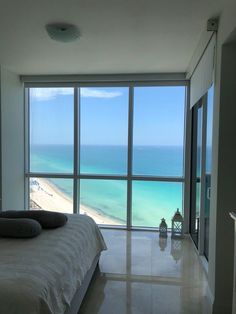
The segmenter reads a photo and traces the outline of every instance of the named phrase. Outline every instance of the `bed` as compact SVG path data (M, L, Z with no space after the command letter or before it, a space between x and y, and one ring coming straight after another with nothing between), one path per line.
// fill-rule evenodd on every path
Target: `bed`
M105 243L99 229L95 223L90 217L83 215L68 215L68 222L64 227L52 230L44 230L38 237L31 239L14 239L0 238L0 313L9 314L73 314L78 312L81 303L98 262L101 251L106 249Z

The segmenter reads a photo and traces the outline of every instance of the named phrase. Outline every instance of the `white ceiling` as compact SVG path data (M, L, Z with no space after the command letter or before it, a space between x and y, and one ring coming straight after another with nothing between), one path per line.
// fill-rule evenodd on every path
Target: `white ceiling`
M133 73L178 72L185 72L192 55L202 32L205 28L207 19L220 13L229 0L37 0L0 0L0 64L19 74L88 74ZM61 22L74 23L79 27L82 36L80 40L72 43L60 43L51 40L46 33L44 25L53 22Z

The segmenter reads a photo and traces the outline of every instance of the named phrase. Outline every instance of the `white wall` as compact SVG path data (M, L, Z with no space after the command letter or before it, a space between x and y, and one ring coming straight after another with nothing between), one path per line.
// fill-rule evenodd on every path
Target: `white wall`
M233 274L233 222L229 216L229 211L236 208L236 144L235 140L236 130L236 86L235 82L236 72L236 55L235 46L227 47L222 48L236 27L236 3L233 3L221 14L219 29L217 39L217 54L215 84L213 136L213 150L211 208L210 225L210 231L208 281L213 303L213 313L218 313L231 314L232 310Z
M20 81L18 75L3 68L1 68L1 84L1 136L2 146L1 150L2 156L2 200L2 210L13 210L24 209L24 96L23 85Z

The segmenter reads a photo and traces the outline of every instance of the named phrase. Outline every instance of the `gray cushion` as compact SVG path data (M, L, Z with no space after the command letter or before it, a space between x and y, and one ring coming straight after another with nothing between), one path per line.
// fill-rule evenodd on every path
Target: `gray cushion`
M4 211L0 212L0 217L7 218L28 218L33 219L39 222L44 229L48 229L60 227L65 225L68 219L69 218L65 215L61 213L42 210L31 210L29 211Z
M32 238L38 236L41 232L42 229L40 224L36 221L32 219L25 219L21 218L13 219L4 218L0 218L0 237L21 238Z

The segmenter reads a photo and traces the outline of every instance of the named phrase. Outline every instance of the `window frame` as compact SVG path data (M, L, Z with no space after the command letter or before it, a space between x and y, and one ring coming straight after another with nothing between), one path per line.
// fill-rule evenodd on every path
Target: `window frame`
M25 204L26 209L30 209L30 193L29 182L31 177L40 178L50 178L73 179L73 213L79 213L80 201L80 179L122 180L127 181L127 217L125 226L104 225L98 225L103 228L111 228L133 230L155 230L159 228L145 227L140 227L132 226L132 182L136 180L143 181L174 182L179 182L183 184L182 206L184 219L184 231L188 233L188 219L189 215L188 206L188 197L187 192L190 172L188 163L189 159L189 147L188 149L189 136L188 131L190 127L187 122L189 119L190 110L189 109L189 80L162 80L152 81L148 80L138 81L119 81L85 82L81 81L75 82L64 82L60 83L56 82L29 82L25 83L25 172ZM161 176L137 175L132 174L133 156L133 133L134 93L134 87L146 87L152 86L154 87L169 86L181 86L185 87L184 127L183 142L183 177ZM128 87L128 127L127 170L127 175L110 175L80 174L80 163L79 149L80 141L80 88L85 87L91 88L104 87ZM70 87L74 88L74 163L73 174L50 173L36 172L30 172L30 146L29 137L30 115L30 101L29 92L30 88L49 88L52 87Z

